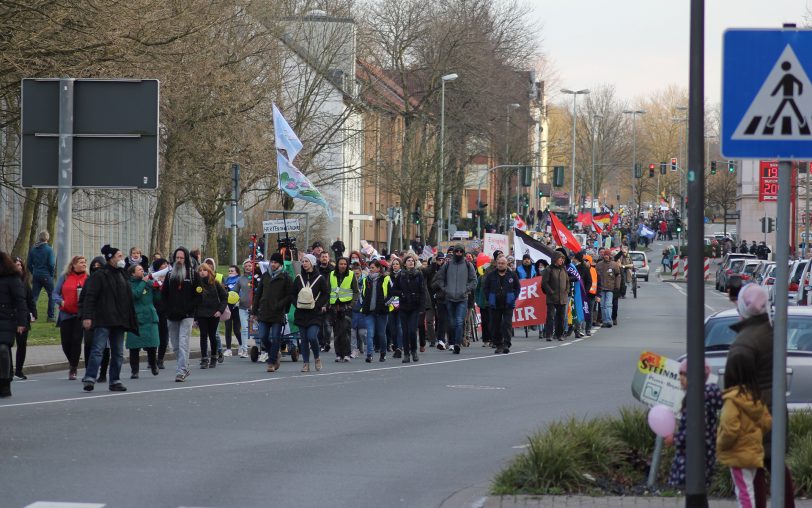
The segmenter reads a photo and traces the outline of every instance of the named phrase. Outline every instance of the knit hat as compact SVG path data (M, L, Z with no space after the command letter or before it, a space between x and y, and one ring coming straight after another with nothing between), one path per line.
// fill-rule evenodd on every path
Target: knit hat
M494 260L498 259L499 256L503 254L504 253L500 250L495 250L493 254L492 259Z
M108 244L106 244L101 248L101 252L107 261L114 257L119 250L118 248L112 247Z
M525 254L522 256L522 260L528 259L532 261L532 256L529 254Z
M444 253L442 252L438 252L436 256L435 255L435 259L444 259L446 257Z
M316 257L314 255L310 254L306 254L305 253L304 258L308 260L314 268L316 267L317 263Z
M281 265L282 263L283 265L284 261L282 254L278 252L274 252L276 253L271 254L270 259L271 262L275 262Z
M159 258L152 263L152 267L153 271L159 271L161 266L164 264L169 264L168 260L167 260L163 258Z
M767 307L769 298L766 289L756 284L747 284L741 290L738 295L737 307L739 315L744 319L757 315L767 313Z

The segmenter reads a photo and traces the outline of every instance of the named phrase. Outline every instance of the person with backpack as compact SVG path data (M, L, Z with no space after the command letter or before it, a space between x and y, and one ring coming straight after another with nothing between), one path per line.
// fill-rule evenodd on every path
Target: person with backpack
M271 373L279 370L280 365L279 354L282 330L286 322L286 316L291 303L291 295L293 284L291 278L284 268L284 260L282 254L277 252L271 255L269 270L262 275L253 299L252 314L258 318L258 337L268 355L267 361L267 372Z
M358 300L359 291L354 274L349 269L349 260L344 257L339 257L336 262L336 269L329 274L330 286L330 315L334 336L334 346L336 357L336 362L348 362L352 351L352 347L350 338L352 323L351 313L354 302Z
M318 338L319 332L325 324L327 308L329 297L329 281L316 269L317 262L315 257L311 254L305 254L301 262L301 272L295 279L293 285L294 323L300 330L300 337L301 351L304 365L301 372L310 372L310 349L313 353L316 371L321 371L322 363L319 357L320 347Z
M389 297L392 283L390 277L385 274L381 262L373 259L369 266L370 271L361 292L362 303L361 312L365 315L367 332L366 339L366 362L371 363L376 346L379 350L380 354L379 362L384 362L386 358L387 345L386 328L389 311L389 306L385 304Z
M453 354L460 354L463 336L465 318L468 308L468 295L476 288L476 271L472 264L465 259L465 251L463 245L456 245L453 249L453 256L450 261L444 264L436 276L434 283L436 288L445 294L446 306L451 324L449 328L453 330L453 337L449 338L449 346L453 346ZM445 344L438 340L438 349L445 349Z
M417 270L417 257L413 254L407 254L404 261L405 268L395 282L392 293L399 298L399 309L400 327L403 333L403 363L417 362L419 360L417 354L417 320L425 305L424 279L421 271Z

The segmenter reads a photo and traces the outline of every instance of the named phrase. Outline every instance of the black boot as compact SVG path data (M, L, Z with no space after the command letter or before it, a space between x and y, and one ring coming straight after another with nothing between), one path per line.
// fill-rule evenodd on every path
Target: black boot
M206 356L202 356L204 357L201 357L200 365L200 369L208 369L209 367L209 358ZM216 360L215 358L215 362L216 364Z
M0 380L0 398L4 398L11 397L11 389L10 391L11 380L6 379L8 380Z
M412 352L412 361L414 362L418 362L419 360L418 356L416 352Z
M410 355L408 351L405 351L403 355L402 363L411 363L411 359Z
M210 359L209 364L209 368L214 368L217 366L218 358L218 357L213 355Z

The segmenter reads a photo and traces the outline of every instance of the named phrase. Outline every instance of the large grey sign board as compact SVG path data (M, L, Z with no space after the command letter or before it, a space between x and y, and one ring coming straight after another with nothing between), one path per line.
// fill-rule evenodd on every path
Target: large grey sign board
M77 79L74 84L73 101L73 170L72 187L119 188L134 188L155 189L158 183L159 82L155 80L89 80ZM24 187L58 187L59 112L59 79L23 79L22 87L22 183Z

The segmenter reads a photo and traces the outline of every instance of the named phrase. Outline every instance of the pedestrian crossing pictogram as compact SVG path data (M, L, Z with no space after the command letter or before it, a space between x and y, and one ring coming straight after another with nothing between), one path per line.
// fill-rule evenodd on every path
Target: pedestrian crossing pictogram
M791 46L787 44L772 68L734 132L731 139L736 140L812 140L812 84Z

